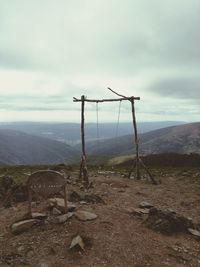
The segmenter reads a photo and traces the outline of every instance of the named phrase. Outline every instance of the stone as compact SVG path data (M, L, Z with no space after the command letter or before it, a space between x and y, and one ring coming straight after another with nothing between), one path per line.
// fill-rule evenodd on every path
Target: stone
M70 218L74 215L73 214L72 212L68 212L70 213L60 215L52 218L51 217L50 222L51 222L55 224L60 224L64 223Z
M200 231L190 228L187 229L189 233L195 236L200 238Z
M46 219L47 218L47 214L45 213L41 213L35 212L31 214L31 217L34 219L40 219L38 220Z
M93 220L97 218L97 215L93 213L86 211L82 210L78 210L80 211L75 212L75 215L79 220L84 221L88 221Z
M69 196L69 200L73 202L77 202L84 201L88 203L94 203L92 204L100 203L105 204L103 199L99 196L95 194L90 194L82 192L72 191L74 192L71 192Z
M132 214L139 215L140 216L145 214L149 214L149 209L148 209L137 208L133 210L132 213Z
M31 227L39 222L39 220L35 219L28 219L30 220L25 220L17 222L13 224L12 223L11 230L13 234L19 234L26 231L31 228Z
M49 201L51 206L53 203L54 207L55 207L63 213L65 212L65 206L64 199L62 198L50 198ZM76 209L76 205L75 205L72 203L67 201L67 211L71 211L70 212L75 210Z
M87 204L87 202L85 201L80 201L80 204L83 205Z
M40 260L38 267L51 267L52 266L49 261L48 261L44 259Z
M53 207L52 214L55 215L61 215L62 213L60 210L55 207Z
M140 208L151 208L154 206L152 204L146 201L142 201L139 205Z
M77 236L73 238L70 246L70 249L77 247L82 249L83 251L85 246L83 241L80 235L77 235Z
M174 212L167 210L163 210L155 208L150 208L149 213L147 220L145 222L149 228L154 229L152 230L158 231L165 234L172 234L184 232L186 233L188 228L193 228L193 222L187 218Z

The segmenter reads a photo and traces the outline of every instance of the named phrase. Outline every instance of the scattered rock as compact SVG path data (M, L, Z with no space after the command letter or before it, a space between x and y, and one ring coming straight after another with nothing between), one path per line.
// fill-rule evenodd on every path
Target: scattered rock
M80 204L83 205L87 204L87 202L85 201L80 201Z
M47 214L43 213L34 212L34 214L33 212L31 216L33 219L37 219L42 220L47 218Z
M178 214L174 211L157 209L158 208L151 208L149 211L149 215L146 221L147 226L154 230L158 231L162 233L169 234L184 232L185 232L189 231L186 229L190 228L193 228L193 224L192 220Z
M50 206L52 206L52 205L62 212L63 213L65 213L65 203L63 198L50 198L49 201L50 202ZM75 210L76 209L76 205L72 204L74 203L68 202L67 203L67 210L70 211L70 212Z
M52 214L55 215L61 215L63 213L55 207L53 207Z
M103 199L99 196L95 194L88 194L84 192L80 192L74 191L70 193L69 198L70 201L75 202L85 201L86 202L95 204L96 203L101 203L105 204Z
M149 214L149 209L135 208L137 209L133 209L133 212L132 210L131 214L140 216L144 215Z
M69 213L60 215L49 219L49 221L55 224L60 224L65 223L68 219L72 217L74 213L70 212Z
M38 266L41 267L51 267L52 266L49 261L48 261L44 259L40 260L40 261Z
M36 219L28 219L30 220L25 220L12 224L11 229L12 233L15 234L19 234L27 230L40 221Z
M70 246L70 249L77 247L78 247L79 250L81 248L83 251L85 246L83 241L80 235L77 235L77 236L73 238Z
M139 205L140 208L151 208L154 206L150 203L145 201L142 201Z
M75 215L79 220L84 221L86 221L93 220L97 218L97 215L93 213L86 211L81 210L76 212L75 211Z
M190 228L187 229L189 233L199 238L200 238L200 231Z

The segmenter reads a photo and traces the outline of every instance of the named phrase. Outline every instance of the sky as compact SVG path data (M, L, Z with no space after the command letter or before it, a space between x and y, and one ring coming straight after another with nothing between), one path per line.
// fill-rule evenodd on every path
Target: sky
M120 93L127 96L141 96L141 101L135 101L136 116L139 121L184 121L188 122L199 121L200 107L200 0L194 0L75 0L0 0L0 122L13 121L80 122L80 103L73 102L73 97L80 98L83 94L89 99L113 98L117 97L108 90L108 86ZM98 104L86 103L85 117L87 122L96 122L96 108L98 108L99 122L117 121L118 116L119 102ZM120 112L120 121L131 121L131 107L129 101L122 101Z

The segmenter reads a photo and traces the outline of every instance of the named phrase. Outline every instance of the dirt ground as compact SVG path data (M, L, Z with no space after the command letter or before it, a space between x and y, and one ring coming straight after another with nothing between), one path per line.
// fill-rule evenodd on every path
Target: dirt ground
M200 223L200 170L184 171L173 170L171 171L164 170L162 171L157 171L157 176L162 179L162 183L158 185L153 185L149 182L124 179L120 174L106 175L90 174L95 187L89 191L99 196L104 200L105 204L99 203L93 204L76 202L77 209L80 209L93 212L98 216L95 220L83 222L73 217L63 224L57 225L48 223L33 227L27 231L18 235L13 235L10 230L10 225L14 222L21 219L27 211L28 206L27 202L14 204L12 207L6 209L2 207L0 209L0 266L4 267L9 266L57 267L72 266L76 267L81 266L99 267L103 266L116 267L136 266L141 267L150 266L154 267L159 266L200 266L200 241L190 234L182 233L181 234L165 235L147 228L143 219L134 216L131 212L134 208L137 208L141 201L148 201L156 207L164 209L170 208L187 217L191 217L195 223ZM85 251L69 250L72 238L78 234L81 236L85 244ZM69 184L69 191L80 189L77 184ZM41 211L41 207L39 204L36 211Z

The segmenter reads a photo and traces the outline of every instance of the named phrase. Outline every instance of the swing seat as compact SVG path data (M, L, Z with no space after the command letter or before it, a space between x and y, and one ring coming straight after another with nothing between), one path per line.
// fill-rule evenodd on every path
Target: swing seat
M28 179L27 183L29 199L29 211L31 215L32 213L32 208L31 204L32 200L32 194L35 192L36 196L40 196L46 199L58 193L63 190L64 194L65 210L66 213L67 211L67 190L66 186L67 182L65 177L60 173L55 171L49 170L41 170L31 174Z

